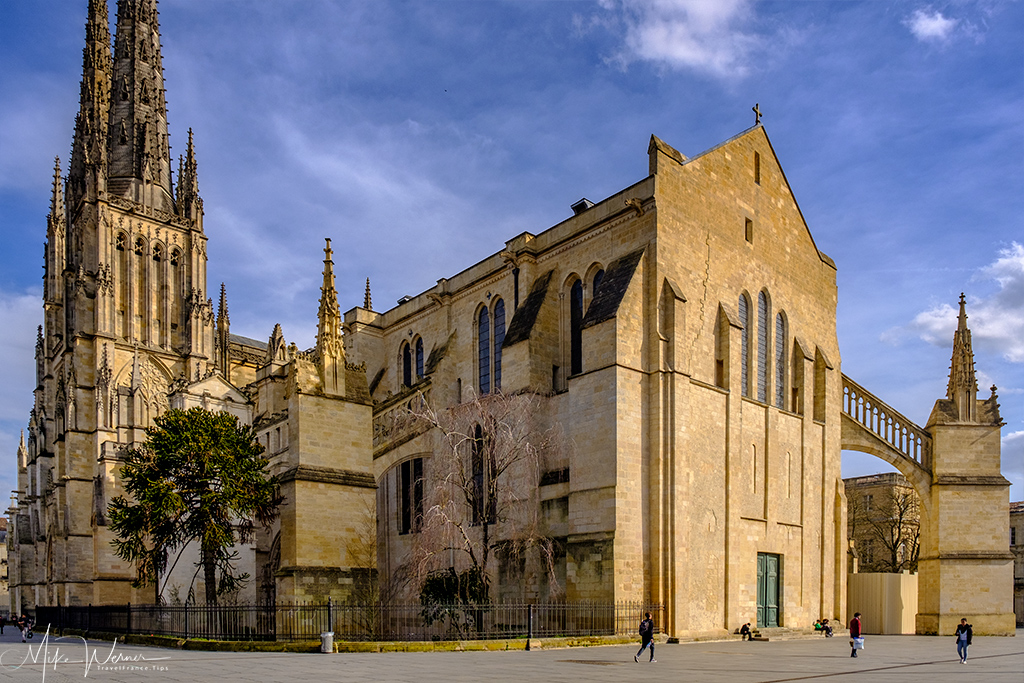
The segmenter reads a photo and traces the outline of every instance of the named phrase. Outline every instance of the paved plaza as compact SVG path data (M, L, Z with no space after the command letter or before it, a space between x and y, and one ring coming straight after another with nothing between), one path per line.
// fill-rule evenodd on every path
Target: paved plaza
M417 683L474 681L568 681L573 683L623 680L764 683L790 681L829 681L865 683L932 683L974 681L989 683L1021 683L1024 679L1024 631L1018 629L1016 637L975 637L967 666L959 663L953 637L895 636L868 636L866 650L856 659L849 657L848 640L842 637L765 642L712 642L657 646L656 663L633 663L636 646L624 645L532 651L351 654L223 653L174 650L121 645L103 641L43 640L39 634L29 645L22 644L16 630L8 626L0 639L0 681L82 681L148 683L206 681L298 682L311 681L411 681ZM40 644L53 662L44 668Z

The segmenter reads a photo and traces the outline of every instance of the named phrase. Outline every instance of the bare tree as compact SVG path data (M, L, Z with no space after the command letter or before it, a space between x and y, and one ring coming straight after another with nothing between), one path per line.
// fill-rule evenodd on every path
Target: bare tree
M351 600L356 611L353 616L356 626L364 633L376 639L384 637L382 615L408 582L408 572L404 566L383 577L377 570L378 547L383 543L382 530L378 524L375 506L368 503L360 511L354 523L355 533L346 542L345 546L350 564L355 573Z
M848 506L848 520L850 537L855 539L859 556L859 567L861 571L899 573L903 571L916 572L920 547L920 508L918 494L909 486L892 485L875 489L870 496L851 497Z
M874 563L877 571L898 573L907 570L916 573L919 553L920 531L920 510L918 494L911 488L897 486L888 488L881 493L876 512L868 517L868 524L873 538L880 543L882 550Z
M425 473L426 495L415 546L414 575L421 585L421 603L439 604L446 601L465 604L488 602L496 559L508 565L530 566L533 574L547 573L550 584L554 585L555 542L545 534L540 518L539 486L542 463L565 449L558 429L543 423L548 418L542 408L544 397L526 392L514 394L491 393L446 409L435 409L425 403L413 411L413 418L431 427L435 442L434 454Z

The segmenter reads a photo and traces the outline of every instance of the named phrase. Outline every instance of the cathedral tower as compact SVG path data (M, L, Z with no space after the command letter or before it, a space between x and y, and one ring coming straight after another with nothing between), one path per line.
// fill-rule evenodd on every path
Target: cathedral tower
M967 617L977 634L1014 634L1013 598L1013 557L1007 546L1007 538L1010 482L1001 474L1001 418L995 385L988 399L979 401L973 354L964 297L961 293L957 328L954 334L947 398L936 401L926 428L933 438L932 483L922 503L922 540L919 563L919 611L917 617L917 633L951 634L961 618Z
M172 183L170 147L156 0L118 0L113 48L106 0L89 0L80 94L68 174L62 179L59 159L55 165L45 244L44 321L37 347L37 387L19 483L15 556L20 565L15 608L40 604L99 604L132 600L130 567L111 553L105 506L119 491L120 451L140 441L153 418L168 407L168 392L215 372L214 316L206 285L206 243L192 131L180 162L177 193Z

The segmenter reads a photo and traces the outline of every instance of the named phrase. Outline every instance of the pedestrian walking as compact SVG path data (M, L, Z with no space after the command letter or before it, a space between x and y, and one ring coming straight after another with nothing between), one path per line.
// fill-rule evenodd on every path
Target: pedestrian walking
M653 639L654 627L652 618L650 612L645 612L645 618L640 622L638 631L642 641L641 647L634 657L634 662L639 662L639 656L643 653L645 649L650 648L650 663L655 663L654 652L654 644Z
M851 657L858 657L857 649L864 649L864 640L862 636L862 627L860 617L862 613L856 612L850 623L849 627L851 639Z
M27 642L26 638L31 631L32 621L24 611L17 621L16 624L22 635L22 642Z
M966 618L962 618L956 630L957 650L962 664L967 664L968 648L972 641L973 632L972 631L972 625L968 624Z

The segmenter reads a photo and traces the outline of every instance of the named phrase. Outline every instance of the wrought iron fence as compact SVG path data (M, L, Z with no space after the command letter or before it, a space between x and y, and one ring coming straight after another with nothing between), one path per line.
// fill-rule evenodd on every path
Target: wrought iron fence
M636 601L610 604L585 602L563 603L505 603L434 606L427 610L421 604L336 604L329 600L325 603L258 605L171 605L39 606L36 611L37 629L50 628L51 632L77 631L112 634L142 634L163 635L187 639L288 641L317 640L322 632L333 631L336 640L363 641L410 641L500 639L535 637L573 637L634 634L644 612L651 612L657 625L661 622L662 606Z

